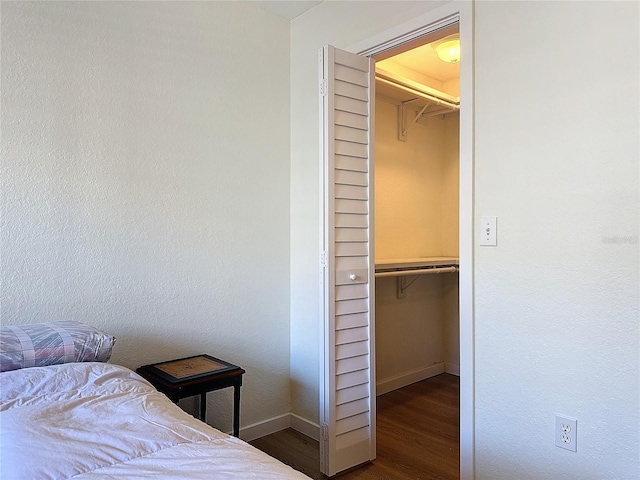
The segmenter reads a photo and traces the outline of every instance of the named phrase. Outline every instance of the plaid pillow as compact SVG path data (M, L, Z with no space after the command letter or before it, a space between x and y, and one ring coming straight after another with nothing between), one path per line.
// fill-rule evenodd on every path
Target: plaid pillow
M106 334L90 326L74 321L54 322L0 327L0 372L36 366L42 366L75 362L86 362L90 361L107 362L111 356L113 346L116 338Z

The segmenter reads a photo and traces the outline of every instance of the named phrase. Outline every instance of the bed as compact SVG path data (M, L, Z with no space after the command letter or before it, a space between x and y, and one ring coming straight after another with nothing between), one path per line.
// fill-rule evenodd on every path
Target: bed
M1 360L4 371L0 375L0 475L1 479L103 479L107 478L130 479L307 479L309 478L241 440L219 431L187 414L140 376L124 367L99 361L68 361L47 365L8 369L6 334L2 340ZM72 356L67 344L66 360L79 360L77 355Z

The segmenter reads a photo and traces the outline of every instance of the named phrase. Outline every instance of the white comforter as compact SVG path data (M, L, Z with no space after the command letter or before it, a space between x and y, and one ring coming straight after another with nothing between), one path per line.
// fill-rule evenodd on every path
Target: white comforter
M244 442L221 432L195 419L181 410L135 373L123 367L101 363L74 363L63 365L27 368L0 374L0 476L3 480L16 479L100 479L109 478L128 479L303 479L308 478Z

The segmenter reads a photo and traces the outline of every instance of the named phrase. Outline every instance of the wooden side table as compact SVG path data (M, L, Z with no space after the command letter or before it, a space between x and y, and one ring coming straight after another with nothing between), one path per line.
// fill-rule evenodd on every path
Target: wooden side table
M202 353L202 355L178 359L139 367L136 372L151 383L158 390L166 395L171 400L176 404L182 398L200 395L200 420L206 422L206 396L207 392L229 387L234 387L233 435L239 437L240 411L240 388L242 384L242 375L246 373L244 369L225 361Z

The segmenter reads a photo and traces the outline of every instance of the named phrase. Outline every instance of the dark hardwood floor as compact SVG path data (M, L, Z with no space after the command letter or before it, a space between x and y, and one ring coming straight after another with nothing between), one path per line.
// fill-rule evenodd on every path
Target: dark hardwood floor
M442 374L378 397L377 414L377 457L375 461L335 476L340 480L410 480L459 480L459 378L449 374ZM319 471L319 442L289 429L249 442L253 445L316 480L326 479Z

